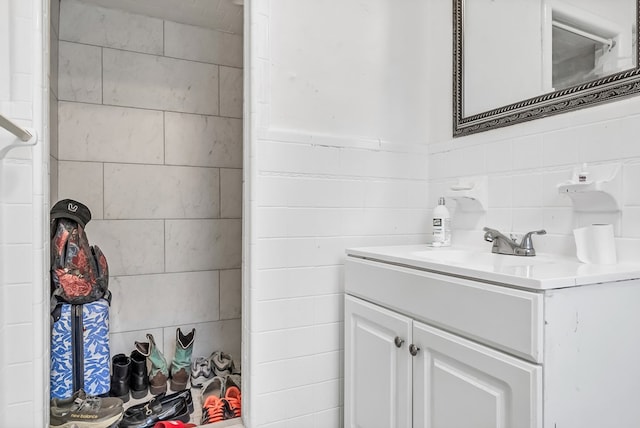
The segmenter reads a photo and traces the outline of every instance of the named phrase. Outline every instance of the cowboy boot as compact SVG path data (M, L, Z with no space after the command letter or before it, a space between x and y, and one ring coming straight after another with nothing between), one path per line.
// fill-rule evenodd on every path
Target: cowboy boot
M189 334L184 335L179 328L176 331L176 348L174 358L171 365L171 379L170 388L174 391L178 391L186 389L191 371L191 359L195 335L195 327Z
M146 357L150 365L149 374L149 390L154 396L167 391L167 382L169 374L166 359L156 345L152 334L147 334L148 342L135 342L136 350Z

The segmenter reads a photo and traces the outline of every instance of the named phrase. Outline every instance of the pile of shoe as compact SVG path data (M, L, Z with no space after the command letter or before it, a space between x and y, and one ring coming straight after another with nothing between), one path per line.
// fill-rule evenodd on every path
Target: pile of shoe
M148 342L135 342L135 348L128 357L124 354L116 354L112 360L112 367L110 395L119 398L124 402L128 402L130 394L135 400L145 397L148 390L153 395L159 395L167 392L167 381L170 380L170 390L179 391L186 389L191 369L191 357L195 336L195 329L186 335L178 328L176 332L176 350L170 368L163 354L157 346L152 334L147 334Z
M196 387L201 387L202 419L201 423L206 424L239 417L241 416L241 375L236 370L232 357L228 354L221 351L216 351L209 357L197 357L193 362L191 368L191 386Z
M194 387L199 388L215 376L222 377L233 374L240 375L237 371L232 356L221 351L215 351L208 358L201 356L194 359L191 365L191 386Z
M107 428L116 427L123 417L123 401L117 398L104 398L87 395L82 388L73 394L70 398L64 399L52 399L50 405L50 427L61 428L79 427L102 428Z

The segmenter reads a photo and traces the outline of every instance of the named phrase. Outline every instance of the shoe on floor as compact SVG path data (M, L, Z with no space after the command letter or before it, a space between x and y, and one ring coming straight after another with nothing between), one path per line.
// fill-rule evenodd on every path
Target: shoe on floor
M123 354L117 354L112 359L110 385L109 396L121 399L125 403L129 401L130 393L131 360L132 359Z
M157 346L154 339L153 335L148 333L147 336L148 342L141 342L135 341L136 350L148 360L150 367L148 373L149 390L152 395L158 395L167 391L167 381L169 377L169 371L167 362L163 354Z
M225 353L221 351L215 351L210 357L210 362L211 368L216 376L225 376L231 374L235 372L235 366L231 355Z
M85 391L80 389L71 397L67 399L52 399L50 405L50 427L61 428L107 428L115 425L122 419L123 411L123 400L116 398L103 398L86 395Z
M237 374L230 374L225 377L223 392L223 396L224 395L224 391L230 387L233 386L237 387L241 392L241 375Z
M230 386L226 389L225 396L225 400L227 403L226 411L225 415L225 419L237 418L241 416L241 393L238 387L234 386Z
M176 328L176 340L174 357L170 367L170 387L172 391L180 391L186 389L189 382L191 371L191 359L194 343L196 331L194 327L188 334L183 334L180 328Z
M130 355L131 365L131 370L129 386L132 398L139 399L146 397L149 387L149 383L147 367L147 358L136 349L132 351Z
M156 423L153 428L192 428L197 426L194 424L189 423L185 423L181 421L163 421Z
M191 367L191 383L192 387L200 387L214 376L213 372L212 372L209 360L205 357L201 356L193 360Z
M225 413L226 402L221 398L214 394L210 394L203 403L202 415L201 424L203 425L218 422L225 420Z
M224 397L224 389L225 383L223 378L216 376L207 382L203 384L200 397L201 398L200 402L205 403L206 399L210 396L215 396L219 398Z
M190 414L186 396L181 394L174 394L167 396L164 394L160 394L149 401L129 408L125 411L123 419L120 423L119 428L151 428L161 421L181 421L187 424L190 420Z

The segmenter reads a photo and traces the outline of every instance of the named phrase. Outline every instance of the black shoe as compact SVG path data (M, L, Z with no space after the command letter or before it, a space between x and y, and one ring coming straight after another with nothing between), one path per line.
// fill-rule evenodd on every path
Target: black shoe
M193 413L194 410L192 397L190 389L184 389L184 390L165 396L163 401L169 401L184 398L187 404L188 408L189 414Z
M169 395L163 394L158 395L148 402L131 406L125 410L125 416L131 416L148 411L148 405L152 402L157 402L163 405L170 405L172 402L182 400L186 403L188 414L192 414L194 409L193 405L193 401L190 389L186 389Z
M110 383L110 390L109 395L120 399L126 403L129 399L129 387L131 367L131 359L123 354L116 354L112 360L112 373Z
M163 400L167 397L161 394L148 402L134 406L126 410L120 423L119 428L152 428L158 421L178 420L185 422L189 422L190 418L189 408L186 400L183 395L171 400Z
M130 356L131 364L131 372L129 385L131 396L135 399L143 398L147 395L149 383L146 361L146 357L136 350L132 351Z

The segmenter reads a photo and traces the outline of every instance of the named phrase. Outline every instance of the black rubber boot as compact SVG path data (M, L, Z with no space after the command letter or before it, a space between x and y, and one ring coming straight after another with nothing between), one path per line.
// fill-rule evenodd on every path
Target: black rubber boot
M131 368L131 362L130 358L123 354L116 354L112 360L112 370L109 396L120 398L124 402L128 402L129 398L129 387Z
M148 377L146 357L137 350L132 351L130 356L131 364L131 370L130 381L129 383L131 396L135 399L139 399L145 397L148 392L149 382Z

